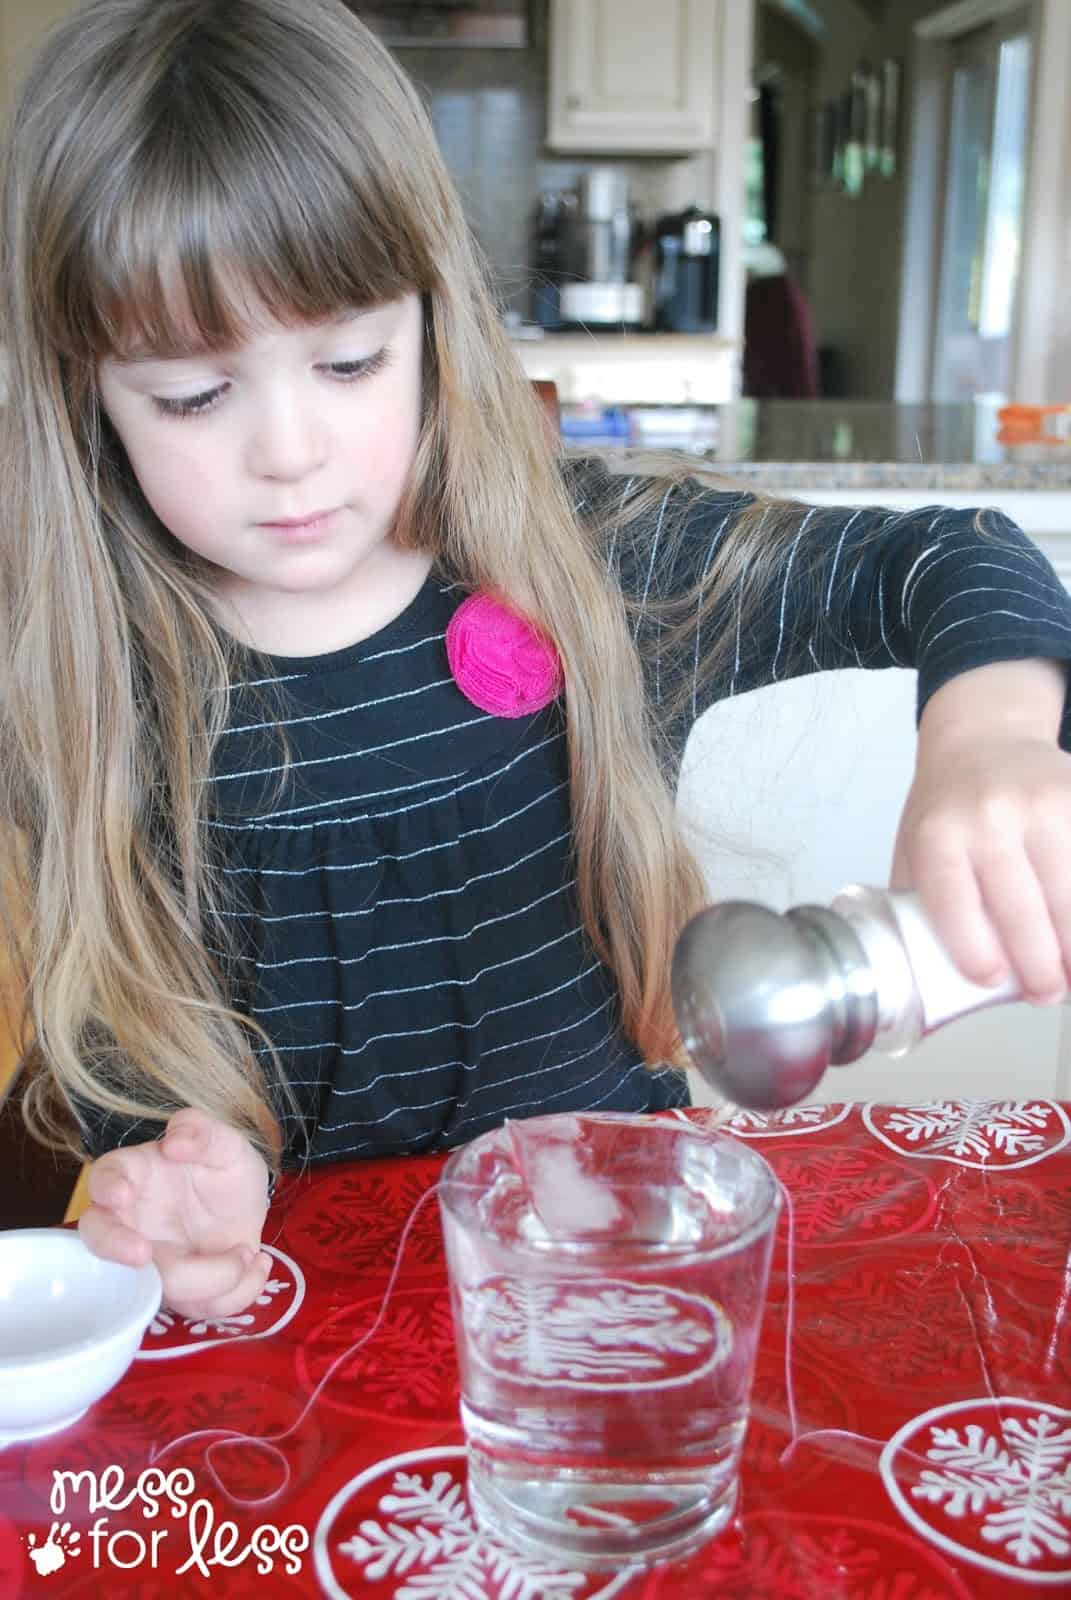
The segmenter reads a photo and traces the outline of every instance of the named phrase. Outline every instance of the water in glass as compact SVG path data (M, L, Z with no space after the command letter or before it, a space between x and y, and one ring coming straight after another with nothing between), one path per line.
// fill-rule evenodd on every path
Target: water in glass
M565 1115L512 1123L457 1153L444 1171L441 1197L461 1372L462 1414L468 1444L470 1500L482 1525L507 1543L588 1566L612 1568L681 1556L716 1534L732 1514L779 1193L766 1162L737 1140L675 1120L611 1115Z

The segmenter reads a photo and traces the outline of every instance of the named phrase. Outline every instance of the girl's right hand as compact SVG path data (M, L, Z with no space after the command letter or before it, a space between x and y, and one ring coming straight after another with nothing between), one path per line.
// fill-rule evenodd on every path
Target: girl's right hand
M89 1249L101 1257L137 1267L153 1259L162 1277L164 1304L181 1316L202 1319L236 1315L261 1294L271 1267L271 1256L257 1252L268 1204L266 1163L242 1134L195 1108L186 1108L171 1116L162 1139L107 1152L89 1167L87 1184L90 1204L79 1220L77 1229Z

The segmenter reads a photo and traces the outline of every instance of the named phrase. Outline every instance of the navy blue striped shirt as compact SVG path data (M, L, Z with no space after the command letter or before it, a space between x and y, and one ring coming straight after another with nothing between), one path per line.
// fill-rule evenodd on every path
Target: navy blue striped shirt
M686 1102L686 1081L676 1071L651 1071L620 1027L615 981L592 950L578 915L563 704L515 720L489 715L468 701L450 674L443 634L464 593L434 570L413 602L379 633L347 648L308 658L268 658L267 678L238 685L217 761L215 832L235 903L230 915L241 956L234 999L269 1031L301 1103L313 1159L346 1158L451 1147L511 1118L574 1109L646 1110ZM1014 526L994 513L994 539L978 535L970 512L935 507L909 512L818 508L807 510L749 623L732 598L666 653L657 605L703 579L749 497L694 489L675 489L639 537L615 538L608 556L615 578L636 601L635 630L652 702L684 701L668 729L678 758L693 721L716 700L804 672L846 666L918 668L919 708L951 675L998 659L1071 656L1071 602L1047 560ZM86 1116L94 1152L159 1130L107 1122ZM282 753L265 713L264 691L279 697L291 763L280 791ZM700 671L711 629L730 634L724 670L713 679ZM688 497L682 534L662 537L676 495Z

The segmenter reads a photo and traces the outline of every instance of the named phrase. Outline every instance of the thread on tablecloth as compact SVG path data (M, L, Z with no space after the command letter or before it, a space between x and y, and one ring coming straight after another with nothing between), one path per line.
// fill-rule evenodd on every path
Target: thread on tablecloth
M887 1441L846 1429L832 1428L808 1429L804 1432L800 1432L793 1374L793 1349L795 1333L795 1248L796 1240L795 1209L790 1191L780 1178L774 1174L784 1202L788 1219L786 1264L787 1281L785 1341L785 1374L786 1408L791 1438L778 1457L779 1464L785 1466L801 1443L819 1438L837 1438L850 1440L883 1450ZM904 1450L900 1453L926 1467L931 1464L909 1451Z
M232 1505L245 1509L254 1509L275 1503L290 1485L290 1464L278 1446L301 1426L317 1399L338 1368L360 1351L378 1332L383 1323L415 1221L426 1202L439 1193L439 1179L417 1199L403 1227L380 1307L369 1330L334 1359L311 1393L299 1416L285 1430L269 1435L251 1435L238 1430L204 1429L181 1435L151 1454L152 1464L177 1447L200 1439L212 1439L204 1453L204 1463L217 1489ZM841 1438L883 1449L887 1441L846 1429L823 1428L800 1431L793 1370L796 1306L795 1287L796 1223L794 1202L786 1184L774 1173L785 1207L788 1222L786 1248L787 1283L784 1376L790 1439L777 1458L783 1467L802 1443L819 1438ZM284 1481L269 1494L255 1498L235 1496L221 1480L212 1462L213 1451L239 1445L264 1448L281 1463ZM902 1451L910 1459L929 1465L911 1451Z
M792 1371L792 1350L795 1320L795 1211L792 1197L787 1187L778 1175L774 1174L785 1206L788 1220L787 1239L787 1283L785 1349L785 1373L786 1405L790 1428L790 1442L778 1458L782 1466L799 1443L798 1417Z
M312 1392L298 1417L283 1431L266 1435L255 1435L227 1429L203 1429L178 1436L151 1454L152 1464L179 1446L197 1440L212 1439L204 1452L204 1463L215 1486L231 1505L247 1510L273 1504L289 1487L291 1477L290 1464L278 1446L299 1428L336 1370L372 1339L382 1325L401 1266L407 1242L418 1215L427 1201L438 1193L440 1185L438 1179L416 1201L403 1227L382 1301L371 1327L356 1341L334 1359ZM212 1462L213 1451L239 1445L264 1448L280 1462L283 1470L283 1482L267 1495L253 1498L234 1495L221 1480Z

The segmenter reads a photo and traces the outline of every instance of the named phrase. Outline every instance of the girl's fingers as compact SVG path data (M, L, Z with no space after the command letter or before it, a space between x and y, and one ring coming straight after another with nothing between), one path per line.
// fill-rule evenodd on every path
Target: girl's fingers
M1071 874L1068 869L1066 835L1052 829L1037 830L1029 842L1029 858L1044 900L1047 923L1054 949L1047 974L1048 982L1032 991L1037 999L1053 1002L1066 996L1071 968Z
M171 1116L162 1143L162 1154L171 1159L220 1168L230 1166L234 1160L237 1140L246 1143L236 1131L196 1108L185 1108Z
M961 972L975 983L992 984L1007 976L1007 965L1000 940L988 913L974 866L964 850L946 851L929 855L921 848L913 865L912 876L923 904L931 919L938 937Z
M1028 852L1020 830L1009 828L1002 834L992 831L973 843L970 854L965 843L927 851L924 840L917 841L914 866L920 894L940 939L962 973L971 981L988 986L1014 976L1027 999L1059 999L1066 989L1064 942L1055 925L1042 883L1057 884L1068 875L1063 861L1055 871L1053 843L1038 846L1038 864ZM1071 906L1059 908L1067 929L1068 951L1071 955Z
M172 1116L168 1122L162 1142L163 1154L186 1160L203 1160L212 1147L214 1130L220 1126L197 1108L184 1108Z
M901 822L894 855L892 881L897 888L913 882L949 954L966 977L981 985L996 984L1013 976L1028 1000L1053 1002L1065 996L1071 976L1071 871L1067 848L1071 825L1071 787L1067 780L1067 757L1047 749L1025 766L1021 782L1008 780L1009 760L1000 771L994 757L938 774L929 769L914 785Z
M134 1267L145 1265L152 1259L152 1247L149 1240L120 1221L112 1213L98 1205L90 1205L78 1220L77 1228L80 1236L92 1253L102 1258Z
M260 1205L266 1207L268 1199L268 1169L264 1160L243 1133L195 1109L189 1108L175 1114L170 1120L160 1147L165 1159L177 1165L185 1163L203 1169L201 1178L213 1187L214 1199L212 1203L217 1209L221 1206L233 1217L235 1205L251 1210Z
M129 1206L142 1191L148 1175L148 1152L139 1147L127 1149L117 1149L107 1153L90 1165L87 1178L87 1190L90 1200L95 1204L116 1209Z
M1059 944L1053 931L1044 895L1026 858L1017 863L1010 862L986 866L983 890L993 923L1006 955L1009 971L1014 974L1027 1000L1046 997L1061 989L1063 965Z
M217 1256L191 1255L169 1257L169 1253L156 1251L164 1283L164 1300L168 1307L180 1315L188 1318L211 1319L235 1315L252 1303L264 1289L272 1259L265 1253L258 1253L249 1247L239 1247Z

